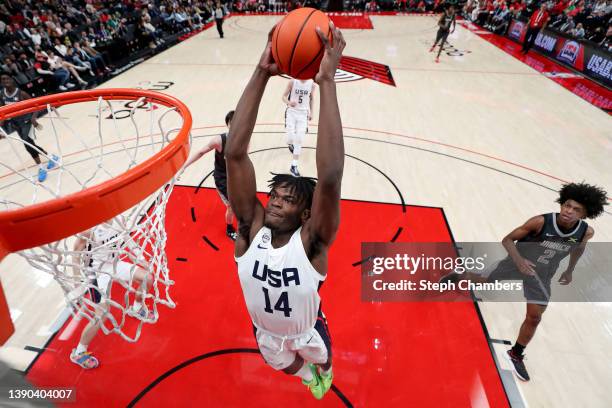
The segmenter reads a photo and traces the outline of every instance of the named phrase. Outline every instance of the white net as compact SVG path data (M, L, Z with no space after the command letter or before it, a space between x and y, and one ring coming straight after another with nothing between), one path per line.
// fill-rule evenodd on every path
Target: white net
M175 109L153 103L144 98L137 100L106 100L102 97L94 101L56 107L48 104L38 121L41 126L35 128L29 115L7 121L0 126L0 134L9 142L2 145L0 167L9 171L0 175L0 206L5 210L20 208L90 188L126 172L163 149L183 126L183 118ZM176 307L168 291L174 282L170 279L166 251L165 209L175 182L176 175L144 200L103 223L65 239L19 252L34 268L51 274L64 291L66 299L73 312L93 321L99 321L105 334L116 332L129 342L138 340L144 323L155 323L159 317L158 306ZM40 164L35 163L34 156L40 157Z

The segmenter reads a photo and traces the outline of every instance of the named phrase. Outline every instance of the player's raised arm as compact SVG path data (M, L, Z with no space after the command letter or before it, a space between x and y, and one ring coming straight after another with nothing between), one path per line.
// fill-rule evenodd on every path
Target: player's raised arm
M319 85L320 98L319 121L316 154L316 162L318 182L314 193L310 220L307 224L307 232L313 242L329 246L333 241L339 225L341 184L344 164L344 148L342 126L338 104L334 79L335 72L345 46L345 42L340 31L330 21L330 28L333 32L333 44L318 30L318 34L325 47L325 51L319 71L315 78L315 82Z
M228 197L232 208L237 218L241 239L246 240L247 248L251 238L251 228L254 222L263 223L263 208L256 196L256 182L254 168L252 163L248 156L248 146L256 121L259 107L267 82L271 76L278 74L278 69L272 58L271 49L271 41L272 29L269 34L267 44L259 62L237 105L229 133L225 156L227 165L228 181Z
M289 81L285 89L283 94L282 99L285 104L289 106L295 106L295 102L292 103L289 99L289 96L291 92L292 88L292 81Z
M220 151L222 144L221 135L217 135L212 137L207 145L194 154L185 164L184 167L186 168L188 167L201 158L210 151L215 150Z
M315 98L317 85L313 84L310 95L309 106L308 120L312 120L314 109Z

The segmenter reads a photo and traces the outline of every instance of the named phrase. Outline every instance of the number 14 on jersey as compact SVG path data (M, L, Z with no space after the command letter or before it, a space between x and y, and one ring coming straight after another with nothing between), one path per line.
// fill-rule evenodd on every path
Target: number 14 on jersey
M273 310L270 304L272 304L269 293L268 288L262 287L264 295L265 301L265 306L264 310L268 313L274 313L274 311L278 311L283 312L285 317L290 317L291 315L290 313L292 310L289 305L288 295L287 291L282 292L280 296L276 302Z

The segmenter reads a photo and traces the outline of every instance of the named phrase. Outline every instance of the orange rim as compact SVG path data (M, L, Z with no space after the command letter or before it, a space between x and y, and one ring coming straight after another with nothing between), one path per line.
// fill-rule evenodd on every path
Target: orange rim
M40 110L50 104L55 107L76 103L96 101L100 97L109 100L135 100L144 97L146 101L169 107L174 107L183 119L183 126L175 138L162 150L123 174L87 189L58 198L35 204L22 208L0 212L0 260L10 253L56 241L88 229L105 221L130 208L152 194L174 176L186 161L189 153L189 135L192 125L192 116L186 105L174 97L153 91L130 89L97 89L49 95L20 102L0 108L0 121Z

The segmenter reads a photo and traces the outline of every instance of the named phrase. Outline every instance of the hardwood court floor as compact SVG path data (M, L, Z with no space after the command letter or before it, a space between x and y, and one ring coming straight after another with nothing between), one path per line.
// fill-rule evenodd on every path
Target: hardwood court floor
M338 84L338 95L345 133L346 153L354 158L346 160L342 198L399 204L398 190L409 205L442 207L456 241L499 241L506 233L533 215L557 210L556 191L564 181L587 181L612 190L612 172L609 158L612 147L611 117L461 26L448 38L462 56L443 55L440 64L433 64L433 55L427 52L435 34L435 18L418 16L371 16L374 30L345 30L346 55L388 65L397 87L366 79ZM182 99L194 113L194 150L204 145L209 137L224 130L223 119L228 110L233 109L259 57L268 30L280 17L272 16L231 17L225 24L226 38L221 41L214 30L208 30L139 65L106 83L104 87L150 87L160 83L171 85L164 91ZM540 329L527 351L532 381L518 386L528 406L610 406L606 386L612 382L612 333L612 310L608 304L552 304L547 311ZM49 337L48 327L62 310L62 296L55 283L36 284L45 278L31 273L21 260L12 255L2 263L2 281L11 305L23 313L16 322L19 331L7 345L22 349L25 345L42 346ZM259 191L265 191L270 172L288 171L290 158L284 147L282 92L287 80L273 77L264 96L250 150L266 150L254 156ZM523 316L524 304L481 304L483 316L491 337L513 341ZM182 184L197 185L212 168L211 155L197 163L180 179ZM596 231L594 240L603 242L612 240L612 219L609 212L591 223ZM314 150L306 149L299 165L304 175L315 175ZM308 136L305 147L314 147L314 135ZM316 133L317 113L309 129ZM203 186L213 186L210 177ZM496 346L499 357L505 350Z

